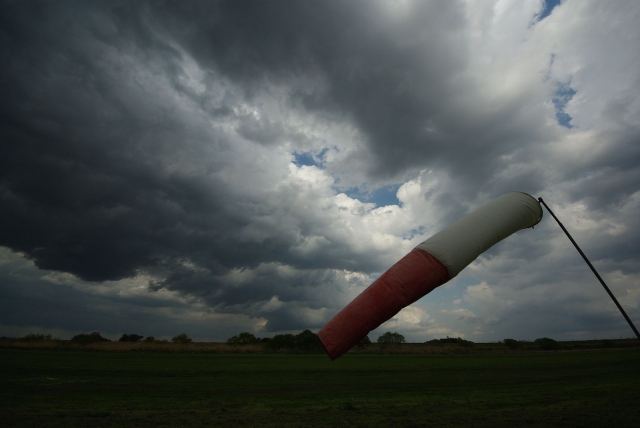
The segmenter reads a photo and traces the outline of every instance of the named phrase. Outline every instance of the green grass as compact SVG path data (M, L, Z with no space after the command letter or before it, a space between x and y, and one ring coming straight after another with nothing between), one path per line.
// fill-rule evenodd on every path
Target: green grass
M93 426L98 427L125 426L258 426L262 427L297 426L426 426L540 426L578 426L635 427L640 423L640 353L639 349L485 355L382 355L348 354L333 363L321 354L207 354L132 352L100 352L0 349L0 426Z

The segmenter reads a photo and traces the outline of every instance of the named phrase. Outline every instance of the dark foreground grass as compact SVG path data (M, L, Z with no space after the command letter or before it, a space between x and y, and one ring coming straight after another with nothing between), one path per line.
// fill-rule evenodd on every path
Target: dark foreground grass
M640 426L640 349L501 355L346 355L333 363L321 354L206 354L71 352L40 350L0 349L0 427L80 426L103 427L219 426L300 427L380 426L437 427L441 426L490 427L512 426L625 427Z

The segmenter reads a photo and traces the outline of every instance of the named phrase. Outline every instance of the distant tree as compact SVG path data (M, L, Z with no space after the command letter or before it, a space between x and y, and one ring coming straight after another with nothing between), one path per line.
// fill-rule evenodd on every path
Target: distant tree
M43 341L47 341L52 340L52 338L51 334L43 335L45 334L28 334L23 337L19 339L22 341L28 342Z
M155 342L155 338L153 336L149 336L144 339L144 342Z
M367 347L372 344L372 343L368 335L367 335L356 344L356 347L359 349L363 349Z
M270 349L282 349L308 351L319 351L323 349L322 344L317 335L310 330L308 328L295 336L292 334L284 334L276 335L270 339L267 338L260 340L266 343L266 347Z
M295 349L295 336L291 334L279 334L281 335L276 335L272 337L270 341L268 341L266 346L271 349Z
M192 340L186 333L182 333L172 338L171 341L175 343L183 343L183 344L192 342Z
M322 351L323 347L321 342L317 335L310 330L306 329L294 337L295 344L295 348L299 350L312 351Z
M516 349L521 347L521 343L514 339L504 339L503 342L508 348L512 349Z
M121 342L137 342L143 339L144 336L139 335L135 334L123 334L121 338L118 340Z
M447 344L447 343L464 345L473 344L473 342L463 339L459 337L451 337L447 336L446 338L434 339L430 340L424 343L443 344Z
M233 336L227 340L227 344L234 345L240 345L257 343L260 340L252 334L248 332L243 332L238 335Z
M101 336L100 332L94 332L90 334L79 334L72 337L71 342L76 343L81 345L85 345L93 343L98 343L100 342L111 341Z
M402 335L396 332L390 333L392 332L386 332L378 338L377 342L380 344L397 344L406 343L405 337Z
M537 343L540 347L541 348L545 350L556 350L560 348L560 344L556 341L550 338L544 337L543 338L539 338L534 341L534 343Z

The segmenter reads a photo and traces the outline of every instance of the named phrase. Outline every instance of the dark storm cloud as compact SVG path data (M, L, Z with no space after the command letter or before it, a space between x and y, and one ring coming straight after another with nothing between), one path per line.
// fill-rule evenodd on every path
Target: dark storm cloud
M98 331L106 337L116 341L124 333L134 333L160 338L169 338L187 331L194 340L210 340L212 336L220 340L229 336L229 332L238 329L251 329L251 323L241 317L227 319L223 318L206 318L210 311L203 310L193 316L189 303L152 299L143 295L124 298L115 294L108 295L92 294L50 281L43 281L41 277L42 271L35 271L40 275L17 275L13 272L5 272L0 269L0 328L6 331L18 331L10 336L20 336L41 329L52 332L54 336L69 340L74 334Z
M26 253L41 268L71 272L84 279L96 281L132 276L140 269L167 264L168 259L185 255L212 268L238 265L240 259L251 265L256 263L254 255L287 252L286 243L266 243L260 251L234 244L234 234L247 223L231 199L232 189L212 176L220 167L215 160L215 152L226 150L223 137L203 148L198 129L187 129L168 107L144 93L127 93L118 79L131 77L127 73L101 68L107 63L110 49L116 49L116 55L147 50L143 57L171 76L175 51L146 33L130 39L129 31L138 34L128 21L131 11L117 7L100 11L86 10L87 4L32 4L24 6L5 5L3 28L3 50L8 60L3 71L2 141L0 157L2 210L0 214L0 243ZM171 161L183 152L193 151L196 157L209 155L208 150L213 151L213 160L207 163L208 172L202 175L169 170Z
M7 64L3 71L2 134L2 203L0 243L28 254L40 268L67 271L91 281L125 278L142 269L169 265L171 258L184 256L213 270L239 266L254 266L263 261L277 260L309 267L328 264L320 259L312 264L289 253L290 240L267 239L259 248L236 241L237 233L250 222L244 208L253 201L234 200L234 187L215 178L215 174L226 166L215 160L230 142L223 134L213 140L201 130L184 123L173 107L143 88L134 93L137 84L126 79L144 79L144 73L116 68L127 63L110 60L129 55L145 64L143 72L154 71L166 75L169 82L177 86L180 55L163 36L153 32L144 18L148 14L173 17L174 13L143 3L99 4L71 3L4 4L2 42ZM227 3L211 6L212 12L198 10L180 11L183 29L188 26L207 42L201 49L211 52L207 60L228 73L238 79L256 70L246 50L267 48L251 44L263 39L272 47L283 40L264 37L259 28L242 27L230 32L225 22L238 23L236 7ZM277 125L243 118L238 132L243 135L269 143L282 133ZM182 156L197 164L201 157L208 156L205 172L171 171L171 161ZM243 22L247 25L269 18L256 6ZM279 17L279 9L272 8L273 19L265 26L271 34L284 23ZM231 111L225 104L210 109L209 114L225 116ZM236 70L226 57L237 57L248 69ZM294 57L290 51L282 59L281 67Z
M259 2L226 2L193 6L170 4L170 11L151 11L151 15L202 63L208 65L241 84L249 97L254 88L275 81L291 82L303 75L318 79L327 84L315 86L305 79L295 86L290 102L312 112L322 111L351 118L365 134L368 143L365 150L353 152L351 162L361 163L366 159L366 170L371 180L397 179L409 168L434 166L450 169L456 174L484 182L503 165L498 158L518 146L539 141L544 137L544 130L530 126L531 118L521 105L492 105L497 111L490 115L483 115L474 104L477 91L464 76L471 47L465 44L464 34L466 19L462 2L419 2L398 13L405 14L401 22L394 22L393 13L402 6L389 2L293 2L271 4ZM274 131L265 128L265 139ZM246 132L256 128L245 124Z
M451 81L464 61L465 50L454 44L464 21L461 6L454 1L420 5L403 25L388 24L382 5L287 2L276 4L233 2L177 4L126 3L55 3L5 4L3 46L8 65L3 72L2 135L6 142L2 149L2 195L4 204L2 244L30 255L41 268L66 270L91 281L129 277L138 270L184 254L210 267L216 262L227 267L285 258L288 263L305 264L287 251L291 241L265 242L260 250L231 243L235 234L250 221L234 207L233 188L211 176L224 167L214 161L207 165L207 177L165 171L174 151L194 151L196 156L206 154L199 130L187 127L164 100L143 91L130 93L122 79L144 79L144 73L114 69L109 59L127 54L146 64L145 70L165 74L170 83L200 103L206 103L180 83L178 45L187 50L203 65L212 67L239 84L250 98L254 87L268 83L270 78L287 82L294 76L318 76L330 84L322 90L295 88L293 97L309 110L325 109L352 117L368 137L367 154L357 152L352 156L373 157L367 168L375 176L392 177L413 166L456 161L462 174L487 175L492 168L491 160L515 131L500 126L502 136L480 131L479 127L493 127L495 123L458 123L441 115L449 97L458 90ZM239 133L249 139L270 144L285 134L279 124L247 117L240 120ZM461 142L472 135L485 135L492 143L479 141L461 148ZM232 109L223 104L209 108L209 114L229 115ZM213 158L229 141L221 134L211 150ZM496 116L491 122L517 122L513 116ZM436 128L435 136L426 135L426 127ZM197 237L183 233L190 229L198 230ZM420 40L418 56L413 41ZM471 160L482 167L469 168Z

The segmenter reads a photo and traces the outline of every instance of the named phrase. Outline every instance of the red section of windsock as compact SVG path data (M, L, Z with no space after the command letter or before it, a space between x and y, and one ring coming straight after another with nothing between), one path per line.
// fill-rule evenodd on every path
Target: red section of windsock
M372 330L392 317L404 307L412 303L458 274L486 250L519 230L530 228L537 224L542 218L542 209L539 202L530 195L520 192L509 192L484 205L418 245L414 250L393 266L329 322L318 334L331 360L336 359L356 344Z
M426 251L415 248L388 270L340 312L327 324L319 331L318 335L329 357L334 360L350 349L366 336L369 332L391 318L406 306L416 301L437 287L447 282L450 278L446 267L437 259Z

